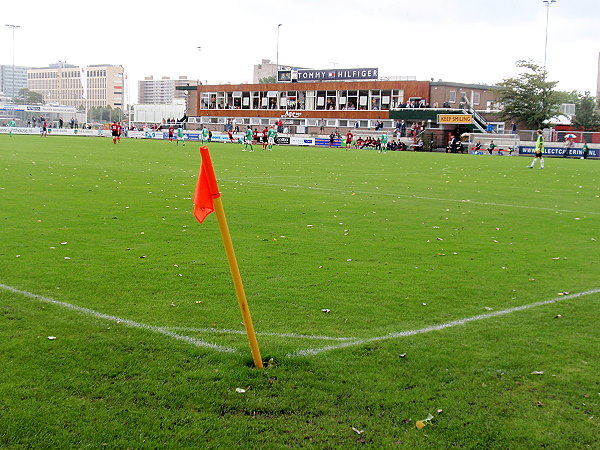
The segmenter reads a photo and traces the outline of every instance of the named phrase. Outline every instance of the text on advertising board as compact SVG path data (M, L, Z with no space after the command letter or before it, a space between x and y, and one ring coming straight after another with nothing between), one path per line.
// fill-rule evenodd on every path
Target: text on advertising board
M437 122L440 124L468 124L472 123L472 115L464 114L437 114Z

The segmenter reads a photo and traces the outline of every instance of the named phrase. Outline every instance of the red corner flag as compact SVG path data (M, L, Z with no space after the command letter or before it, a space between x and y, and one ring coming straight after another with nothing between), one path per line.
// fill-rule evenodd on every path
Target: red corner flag
M220 197L220 195L209 152L208 147L204 146L200 148L200 153L202 160L196 188L193 201L194 207L194 216L201 224L207 216L214 211L213 199Z

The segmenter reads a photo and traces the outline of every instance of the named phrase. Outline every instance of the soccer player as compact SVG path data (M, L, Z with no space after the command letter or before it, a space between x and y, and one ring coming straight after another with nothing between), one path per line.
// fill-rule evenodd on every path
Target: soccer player
M15 123L14 119L11 119L8 124L9 128L9 136L12 137L13 129L16 125L16 121Z
M110 126L111 133L113 138L113 144L115 144L117 143L118 133L118 125L116 121L116 119Z
M348 130L346 138L346 151L348 151L351 147L352 142L353 138L353 134L352 134L351 130Z
M209 134L209 130L204 126L201 131L201 141L202 145L205 141L208 141Z
M537 129L537 139L535 149L535 155L531 165L527 166L530 168L534 167L535 163L539 158L540 162L540 169L544 169L544 159L543 155L544 151L544 138L541 130Z
M386 134L384 133L382 133L380 140L380 147L379 152L382 153L380 152L386 153L387 151L387 146L388 138Z
M174 133L174 128L171 124L168 129L168 141L171 142L173 141Z
M41 132L41 137L47 137L47 123L45 119L44 119L41 124L42 125Z
M268 129L265 125L265 127L262 132L262 149L265 150L267 149L268 141Z
M179 141L183 142L182 143L182 146L185 146L185 135L183 129L183 127L179 126L177 130L177 139L176 143L178 147Z
M120 122L117 122L118 128L118 133L117 140L120 144L121 138L121 136L123 128Z
M272 151L273 145L275 142L276 132L273 125L272 124L268 131L267 135L268 141L268 150L271 151Z
M248 126L245 135L245 145L243 151L247 150L248 145L250 145L250 151L253 152L253 147L252 143L253 137L253 132L250 126Z

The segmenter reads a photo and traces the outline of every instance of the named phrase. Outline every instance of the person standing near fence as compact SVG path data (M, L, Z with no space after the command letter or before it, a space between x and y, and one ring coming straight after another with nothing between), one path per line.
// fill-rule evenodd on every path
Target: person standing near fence
M573 146L573 141L571 138L567 137L565 140L564 147L563 158L567 158L569 156L571 149Z
M589 148L587 142L584 142L582 149L583 155L583 159L587 159L587 158L589 154Z
M540 161L540 169L544 169L544 159L543 155L544 151L544 144L545 144L543 135L541 130L537 130L537 139L535 149L535 155L531 165L527 166L530 168L534 168L535 162L539 159Z

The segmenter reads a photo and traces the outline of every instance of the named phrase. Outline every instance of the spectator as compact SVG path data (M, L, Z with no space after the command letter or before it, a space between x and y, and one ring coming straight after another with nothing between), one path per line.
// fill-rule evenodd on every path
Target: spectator
M583 148L582 146L583 158L586 160L589 154L589 148L587 142L584 141Z

